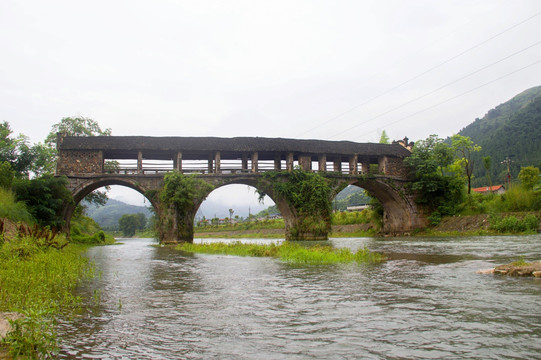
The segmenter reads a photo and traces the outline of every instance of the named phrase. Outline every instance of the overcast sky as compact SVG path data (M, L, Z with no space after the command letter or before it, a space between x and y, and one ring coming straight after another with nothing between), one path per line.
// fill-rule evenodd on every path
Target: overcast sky
M342 0L152 1L1 0L0 5L0 121L8 121L16 134L23 133L34 142L42 141L55 123L68 116L82 116L94 119L104 128L111 128L114 135L197 136L259 136L378 142L382 129L393 139L409 138L416 141L434 133L445 137L457 132L490 109L524 90L541 84L541 1L537 0L442 0L350 1Z

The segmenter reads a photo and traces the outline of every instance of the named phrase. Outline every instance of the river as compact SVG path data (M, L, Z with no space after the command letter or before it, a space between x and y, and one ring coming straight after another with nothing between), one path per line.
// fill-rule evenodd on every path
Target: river
M122 240L122 245L91 248L88 253L100 273L94 280L86 282L80 289L82 295L90 298L81 314L59 322L60 358L65 359L416 359L541 359L541 279L504 277L475 274L479 270L516 260L519 254L527 260L541 260L541 235L524 236L452 238L437 239L411 238L376 239L372 238L331 239L329 243L354 250L364 246L387 255L388 260L378 265L359 265L303 266L287 264L274 259L181 253L170 248L150 246L156 242L151 239Z

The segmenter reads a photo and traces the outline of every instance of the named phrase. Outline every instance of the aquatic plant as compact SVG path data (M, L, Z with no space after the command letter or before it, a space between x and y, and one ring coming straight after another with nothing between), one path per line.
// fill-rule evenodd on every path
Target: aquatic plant
M335 248L331 246L325 246L317 245L309 247L302 246L298 244L287 242L278 245L274 244L265 245L259 244L245 244L238 242L229 244L223 243L193 244L191 243L184 243L177 246L176 249L188 252L192 252L212 254L221 254L241 256L268 257L276 258L289 263L300 264L325 264L348 263L356 262L361 263L379 262L384 260L384 256L378 253L372 252L366 248L353 252L349 249L345 248Z

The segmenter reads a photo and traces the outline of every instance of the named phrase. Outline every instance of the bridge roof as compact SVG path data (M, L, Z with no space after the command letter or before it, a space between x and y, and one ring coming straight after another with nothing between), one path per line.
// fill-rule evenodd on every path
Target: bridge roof
M206 153L216 151L228 153L239 153L260 152L260 159L265 153L270 154L292 152L298 154L317 155L321 154L332 155L348 155L357 154L361 156L390 156L403 158L410 155L410 151L398 144L360 143L345 141L334 141L307 139L270 138L258 137L235 137L231 138L209 137L161 137L139 136L98 136L88 137L67 136L59 138L58 150L67 150L90 151L103 150L109 158L132 158L139 150L157 156L168 153L172 154L180 150L183 154L198 153Z

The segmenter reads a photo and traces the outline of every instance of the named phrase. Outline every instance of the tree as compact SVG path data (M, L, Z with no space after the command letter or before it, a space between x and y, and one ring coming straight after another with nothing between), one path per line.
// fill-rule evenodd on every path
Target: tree
M44 143L39 143L32 146L31 151L33 159L30 170L37 176L48 174L54 174L56 165L56 149L52 148Z
M526 167L522 167L518 175L518 177L522 184L522 186L528 190L532 190L535 185L539 182L539 178L540 172L539 168L533 166L530 166Z
M473 153L481 151L481 147L473 143L473 141L468 137L463 136L458 134L456 134L451 137L452 147L454 151L457 158L454 164L454 169L459 172L463 174L467 180L467 193L470 194L471 192L471 182L473 173L474 165L474 160L472 159Z
M57 134L59 133L68 136L110 136L112 132L110 128L102 130L98 123L94 120L84 117L65 117L58 123L53 125L50 132L46 138L43 145L40 144L36 151L40 152L44 158L55 159L56 157ZM95 191L85 197L85 200L89 203L94 203L95 205L102 206L108 201L107 192ZM52 164L53 168L55 167L54 161ZM109 191L109 186L105 188ZM106 163L105 165L106 169L108 166Z
M452 150L443 140L434 135L430 135L427 139L418 141L415 143L410 156L404 159L404 163L411 171L410 176L413 180L412 185L412 190L417 192L417 202L427 206L439 215L451 215L456 211L456 207L462 200L463 187L461 179L451 174L445 176L445 170L451 163L453 159Z
M73 204L74 201L69 190L66 188L67 180L65 177L55 177L51 175L46 175L32 180L26 179L18 179L14 181L13 186L18 201L22 201L26 203L29 212L38 222L42 226L62 227L64 221L61 212L66 204Z
M379 143L382 144L389 144L390 142L390 140L385 130L383 130L380 137Z
M137 230L141 230L145 228L147 220L143 213L136 214L124 214L118 221L120 229L125 236L129 237L134 236Z
M12 185L14 177L15 172L12 169L10 163L9 163L5 161L0 161L0 187L2 187L6 189L10 189Z
M81 117L65 117L58 123L53 125L50 132L45 140L45 144L51 146L56 145L58 133L69 136L110 136L112 132L110 128L103 130L101 128L97 122L89 118Z
M416 142L414 147L413 147L411 156L407 157L404 162L408 167L414 171L416 176L420 177L437 173L444 177L444 171L452 162L454 158L453 151L444 140L433 134L428 137L427 139Z
M483 165L486 171L486 174L489 186L492 188L492 182L490 174L491 169L492 165L492 161L490 156L485 156L487 157L483 157L482 162L483 160Z
M25 135L19 134L19 136L15 138L12 137L12 131L8 122L5 121L0 124L0 161L4 161L9 163L14 171L16 177L27 177L29 176L33 160L33 155L30 147L28 144L28 139Z

